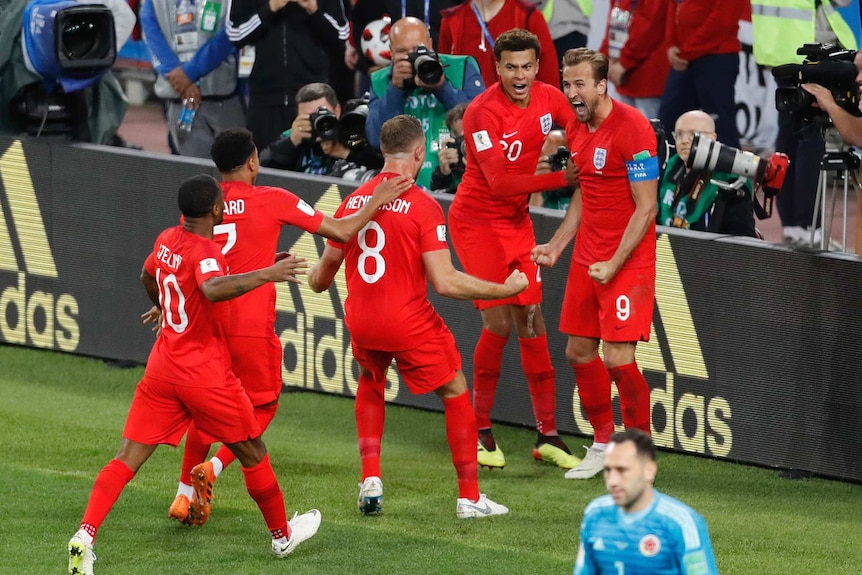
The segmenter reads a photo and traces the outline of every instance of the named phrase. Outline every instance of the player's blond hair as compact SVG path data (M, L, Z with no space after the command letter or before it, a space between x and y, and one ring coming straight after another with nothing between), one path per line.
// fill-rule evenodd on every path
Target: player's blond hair
M425 136L422 126L418 119L412 116L402 114L394 117L386 121L382 126L380 136L380 149L385 154L410 153L421 140L424 146Z

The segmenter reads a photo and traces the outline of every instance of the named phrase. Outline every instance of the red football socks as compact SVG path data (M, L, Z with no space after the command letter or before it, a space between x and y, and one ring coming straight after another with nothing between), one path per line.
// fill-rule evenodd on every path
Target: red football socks
M479 500L477 453L476 447L477 435L475 419L468 391L454 398L443 399L447 438L458 480L459 497L475 501Z
M501 370L503 351L508 338L499 336L486 329L483 329L474 351L473 400L476 421L479 429L487 429L491 427L491 414Z
M594 430L594 443L608 443L614 430L614 424L611 397L611 379L608 371L600 357L586 363L572 363L578 394L585 413Z
M267 526L275 539L283 536L289 538L291 533L287 521L283 495L267 453L258 465L249 468L243 467L242 469L248 493L257 504L263 516Z
M555 392L555 371L551 363L546 335L542 335L531 338L519 338L521 362L527 380L537 426L537 430L540 434L551 435L556 433L555 412L556 401Z
M99 473L95 480L82 521L81 526L95 539L96 533L122 492L127 483L134 477L134 473L128 465L118 459L112 459Z
M609 373L616 385L619 392L623 422L626 428L637 428L651 435L650 420L651 413L650 402L650 388L635 362L624 365L610 368Z
M360 375L358 388L355 399L355 414L363 481L370 476L381 477L380 463L381 443L385 420L385 400L384 395L386 380L378 382L372 380L370 376Z

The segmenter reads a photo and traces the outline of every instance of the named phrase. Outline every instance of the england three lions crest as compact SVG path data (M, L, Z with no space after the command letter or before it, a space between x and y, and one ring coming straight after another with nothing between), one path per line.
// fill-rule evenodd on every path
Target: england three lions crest
M545 136L549 133L553 125L553 120L551 115L552 114L548 113L540 117L540 124L542 132Z
M601 170L605 165L607 157L607 150L602 148L596 148L594 152L593 163L596 170Z

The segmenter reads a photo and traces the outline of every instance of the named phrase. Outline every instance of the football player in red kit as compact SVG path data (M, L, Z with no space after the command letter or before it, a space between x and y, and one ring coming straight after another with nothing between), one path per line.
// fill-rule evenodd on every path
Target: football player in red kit
M567 244L576 238L561 315L560 330L569 335L565 354L574 368L580 402L594 430L594 442L581 464L566 473L566 479L590 478L603 470L604 450L614 430L611 396L612 379L619 392L624 425L650 433L650 390L634 359L637 341L648 341L654 306L656 243L655 226L658 168L656 136L648 120L637 110L607 96L608 57L581 47L567 52L563 59L563 89L577 116L567 127L567 137L580 182L561 225L548 244L535 247L532 258L541 266L552 267ZM597 354L602 340L604 362Z
M572 108L557 87L536 81L540 48L538 38L526 30L514 29L500 35L494 45L499 81L471 102L464 115L463 125L467 149L465 174L449 210L449 225L456 254L467 273L489 281L502 282L513 269L523 270L530 278L530 288L510 299L473 302L482 314L483 328L473 356L473 396L479 434L478 451L479 465L501 468L506 464L504 456L491 431L491 414L501 370L503 349L514 325L518 334L521 362L531 397L538 433L533 456L569 469L580 463L558 435L555 417L555 373L548 350L546 328L540 306L542 295L540 269L529 257L536 240L527 204L530 194L567 186L565 171L535 175L544 140L555 124L565 126L573 116Z
M447 437L458 481L456 512L458 518L479 518L508 513L508 509L479 493L478 481L475 419L455 339L427 298L428 280L439 294L458 299L508 298L523 291L529 283L525 274L515 269L500 283L484 281L455 270L448 247L445 221L440 204L415 184L397 199L384 206L353 240L345 243L329 242L319 262L309 271L308 284L317 293L329 288L341 264L345 262L348 297L345 302L345 322L350 333L353 355L361 367L355 410L363 479L357 504L363 513L381 512L383 489L380 473L380 449L384 423L386 375L393 359L412 394L435 392L444 404ZM425 158L425 136L418 119L401 114L385 122L381 131L381 146L386 162L379 175L353 192L336 211L336 216L348 215L366 203L369 191L381 181L414 179Z

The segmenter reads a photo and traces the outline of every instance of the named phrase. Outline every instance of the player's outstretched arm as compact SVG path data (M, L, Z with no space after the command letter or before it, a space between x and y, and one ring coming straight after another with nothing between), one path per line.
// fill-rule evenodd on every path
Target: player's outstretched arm
M384 179L376 186L373 194L366 204L360 210L349 216L337 219L325 215L317 233L322 236L343 243L348 241L366 225L380 207L394 200L402 193L408 190L413 184L413 180L404 176Z
M343 250L327 245L320 259L308 272L308 285L314 292L319 293L324 291L329 288L335 276L343 261L344 255Z
M531 252L532 260L542 267L550 268L556 263L560 255L574 237L580 225L582 208L580 188L576 188L568 207L564 218L551 240L546 244L537 245Z
M429 278L434 289L438 294L455 299L467 299L471 300L486 299L498 299L510 297L525 290L529 283L525 274L517 270L513 271L504 284L485 281L456 270L452 263L450 250L442 249L423 253L423 262Z
M216 302L234 298L244 294L264 284L272 282L285 282L302 283L297 276L307 272L308 265L306 259L291 254L275 262L272 266L243 274L219 276L208 279L200 285L205 297L211 301Z

